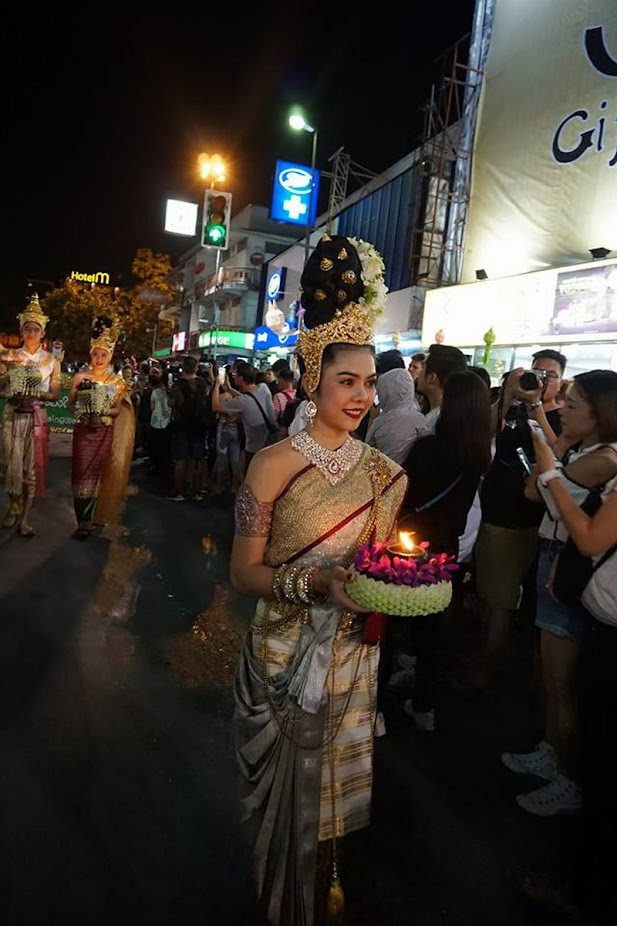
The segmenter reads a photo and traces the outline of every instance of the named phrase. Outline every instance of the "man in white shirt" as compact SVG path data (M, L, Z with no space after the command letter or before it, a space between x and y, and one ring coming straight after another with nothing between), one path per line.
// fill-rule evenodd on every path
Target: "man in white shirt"
M276 428L276 422L271 391L266 383L257 383L258 370L247 362L239 361L234 368L234 378L235 388L226 380L226 392L221 395L219 377L215 374L212 395L212 408L216 413L240 414L245 435L245 454L247 467L254 455L266 445L270 428Z
M426 416L426 423L433 434L439 417L444 383L451 373L464 371L467 367L467 358L457 347L435 344L430 347L422 368L416 379L418 388L427 398L430 403L430 410ZM459 562L469 562L480 524L481 516L479 493L477 491L468 514L465 531L459 538Z
M448 376L455 372L463 372L467 367L467 360L462 351L453 346L434 344L429 349L424 365L416 380L417 389L426 397L430 405L430 410L426 414L426 421L429 428L434 433L437 420L439 416L441 402L443 394L443 386Z

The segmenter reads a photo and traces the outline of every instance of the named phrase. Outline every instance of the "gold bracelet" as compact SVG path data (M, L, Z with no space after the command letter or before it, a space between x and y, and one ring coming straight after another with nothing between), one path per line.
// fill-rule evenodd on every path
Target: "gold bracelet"
M303 604L312 604L316 602L319 597L315 591L314 586L314 577L321 567L314 565L305 568L301 571L296 580L296 584L295 588L297 597Z
M272 593L276 601L281 602L283 599L281 588L281 583L287 568L286 564L274 569L274 574L272 584Z
M296 582L303 568L301 564L296 563L287 566L281 582L281 589L284 599L291 602L298 602L296 590Z

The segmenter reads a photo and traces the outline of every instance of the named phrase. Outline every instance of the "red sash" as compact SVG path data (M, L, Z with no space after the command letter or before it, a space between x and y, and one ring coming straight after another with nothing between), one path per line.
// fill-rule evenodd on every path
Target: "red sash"
M41 404L35 404L33 413L34 417L34 451L35 465L36 495L40 496L44 495L45 487L45 477L48 464L50 431L46 415Z

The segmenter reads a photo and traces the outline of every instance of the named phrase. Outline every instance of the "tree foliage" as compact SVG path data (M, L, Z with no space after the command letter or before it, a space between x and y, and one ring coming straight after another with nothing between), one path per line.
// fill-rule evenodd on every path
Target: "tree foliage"
M129 285L125 288L80 283L67 278L62 287L55 288L42 301L43 308L50 319L46 333L51 339L63 341L66 361L76 362L88 359L92 320L99 314L116 319L120 331L113 362L118 362L125 357L145 358L149 356L159 312L172 298L173 288L167 281L171 268L168 255L153 252L149 249L139 249L133 260Z

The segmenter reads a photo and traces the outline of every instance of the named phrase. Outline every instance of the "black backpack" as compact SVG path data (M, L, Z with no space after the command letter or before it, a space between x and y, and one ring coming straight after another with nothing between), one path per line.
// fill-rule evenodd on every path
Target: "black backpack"
M212 409L211 398L205 382L200 376L193 380L180 380L178 386L182 394L182 401L174 410L174 422L177 429L190 432L204 432L211 428L216 421L216 415Z

